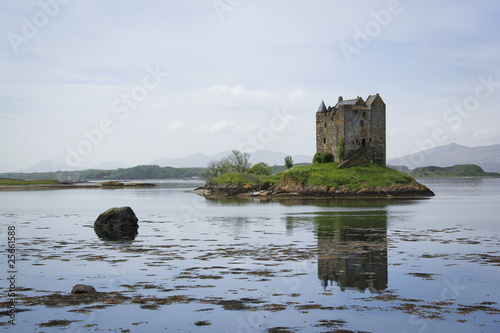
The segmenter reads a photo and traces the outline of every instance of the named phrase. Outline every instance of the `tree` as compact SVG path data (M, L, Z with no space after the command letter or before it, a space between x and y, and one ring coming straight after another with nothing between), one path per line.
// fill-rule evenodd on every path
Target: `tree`
M261 162L252 166L247 172L247 173L251 174L260 175L264 175L268 176L271 175L272 170L270 166L267 164L263 162Z
M228 160L232 170L239 173L244 173L251 168L251 164L249 161L250 157L250 153L244 153L237 150L232 150L231 154L228 158Z
M209 180L231 171L231 166L230 162L228 158L223 158L223 159L211 161L207 163L207 169L202 175L203 178L208 181Z
M285 165L287 169L289 169L293 167L293 160L292 156L288 155L287 157L286 155L284 162L285 160Z

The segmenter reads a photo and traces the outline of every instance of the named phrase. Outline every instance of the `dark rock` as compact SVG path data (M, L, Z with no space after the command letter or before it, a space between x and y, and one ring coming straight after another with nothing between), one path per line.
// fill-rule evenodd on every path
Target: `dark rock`
M130 241L134 240L138 233L138 228L100 228L98 227L93 229L96 234L100 239L108 241Z
M72 287L71 294L92 294L96 293L96 291L94 287L89 285L78 284Z
M99 238L106 240L133 240L137 234L138 226L138 219L133 211L130 207L121 207L119 208L112 208L99 215L94 224L94 229Z

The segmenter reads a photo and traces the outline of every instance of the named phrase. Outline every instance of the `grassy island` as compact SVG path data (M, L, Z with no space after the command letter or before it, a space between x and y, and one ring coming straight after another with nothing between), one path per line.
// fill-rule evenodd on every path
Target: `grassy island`
M58 180L52 179L28 180L14 179L6 178L0 178L0 186L8 186L13 185L11 186L28 185L57 185L61 183Z
M485 172L480 166L472 164L466 164L462 165L457 165L449 167L444 167L430 166L417 168L412 171L411 175L415 177L500 177L500 173Z
M285 196L292 195L322 197L359 197L428 196L435 195L427 187L415 181L413 177L409 175L378 164L369 164L343 169L337 168L338 163L319 163L308 166L301 166L293 167L286 171L273 175L259 175L233 172L221 175L210 180L203 188L213 195L259 195L267 196L272 195Z

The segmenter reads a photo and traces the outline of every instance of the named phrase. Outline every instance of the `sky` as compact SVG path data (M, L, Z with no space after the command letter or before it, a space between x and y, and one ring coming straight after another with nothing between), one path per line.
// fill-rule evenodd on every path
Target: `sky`
M249 152L264 150L311 155L315 154L315 114L322 100L333 106L341 95L346 99L378 93L387 105L387 157L391 158L454 142L468 146L500 144L498 105L500 101L500 2L494 0L474 1L452 0L435 1L419 0L319 0L313 1L291 0L147 0L143 1L61 0L18 1L6 0L0 3L0 172L16 171L46 160L55 160L79 168L92 167L106 161L118 161L132 165L145 164L163 157L183 157L197 153L209 155L233 149Z

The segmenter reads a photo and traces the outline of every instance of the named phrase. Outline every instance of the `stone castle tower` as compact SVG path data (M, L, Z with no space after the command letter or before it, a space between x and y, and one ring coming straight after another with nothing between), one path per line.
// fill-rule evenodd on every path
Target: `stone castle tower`
M368 96L366 103L360 96L354 99L344 100L340 96L337 104L333 107L326 107L323 100L316 114L316 151L320 153L328 152L332 154L335 162L342 162L361 154L364 160L370 163L375 163L386 166L386 106L379 94ZM344 156L338 156L338 146L343 143Z

